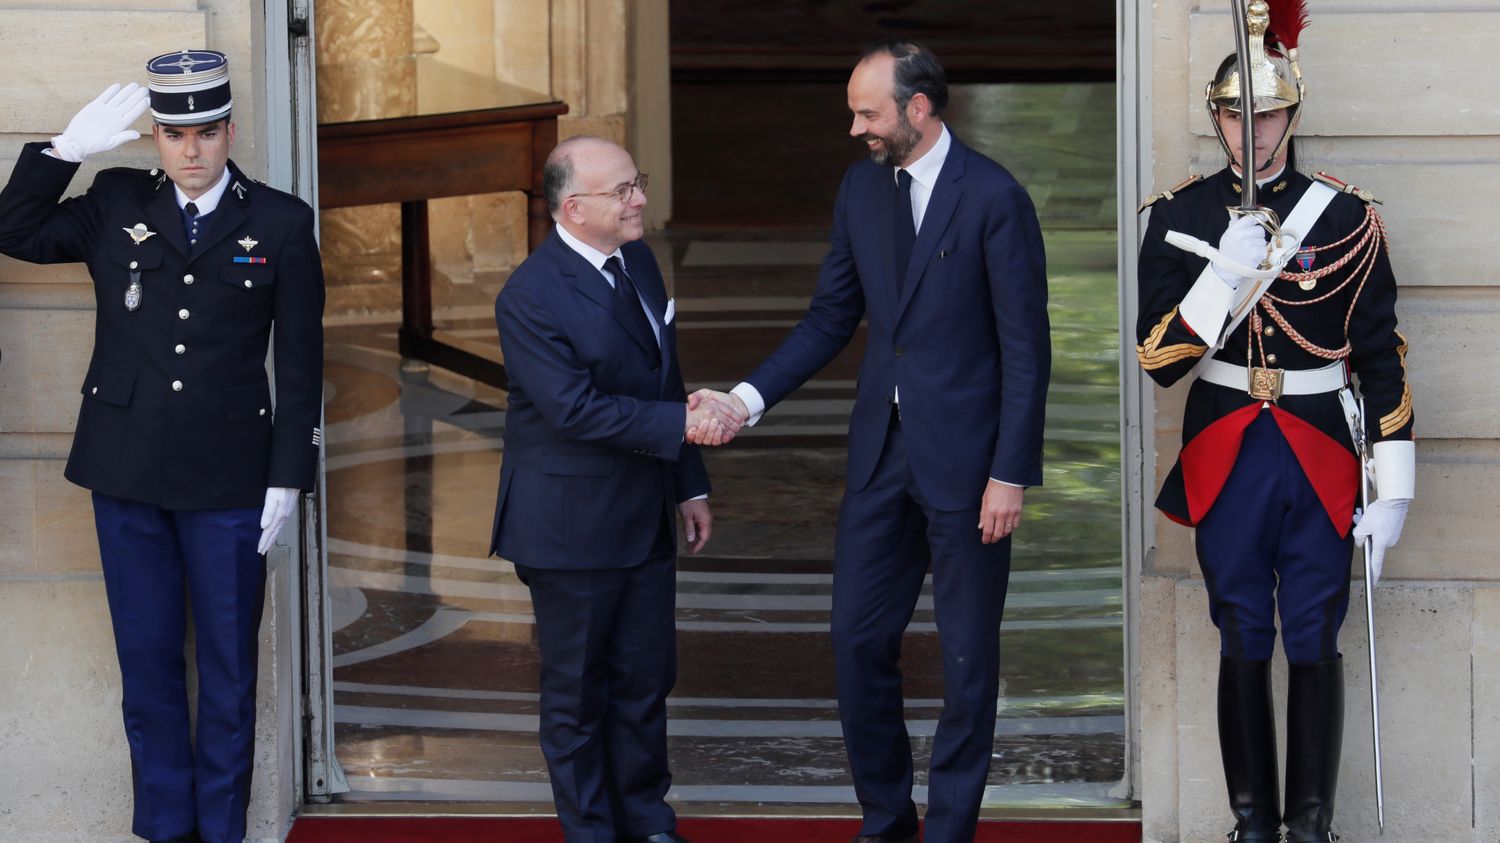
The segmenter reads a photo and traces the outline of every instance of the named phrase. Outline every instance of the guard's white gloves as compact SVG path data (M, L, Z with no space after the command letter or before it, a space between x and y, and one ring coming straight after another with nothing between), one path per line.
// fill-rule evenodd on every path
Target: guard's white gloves
M1265 231L1255 218L1247 215L1237 217L1230 222L1218 243L1218 251L1227 259L1245 267L1258 268L1268 255L1268 239ZM1236 289L1245 279L1232 270L1215 262L1213 266L1215 273L1232 289Z
M1374 583L1378 583L1382 573L1384 556L1387 549L1395 546L1400 539L1410 502L1407 498L1377 500L1369 506L1368 511L1362 514L1356 509L1355 518L1356 526L1353 531L1353 536L1362 547L1367 540L1371 542L1371 571Z
M264 555L269 549L291 514L298 500L299 490L290 488L272 487L266 490L264 509L260 521L262 531L258 546L258 553Z
M108 151L140 137L140 133L129 128L148 108L149 91L133 82L123 87L117 83L113 84L76 114L62 134L51 139L54 156L69 162L80 163L89 155Z

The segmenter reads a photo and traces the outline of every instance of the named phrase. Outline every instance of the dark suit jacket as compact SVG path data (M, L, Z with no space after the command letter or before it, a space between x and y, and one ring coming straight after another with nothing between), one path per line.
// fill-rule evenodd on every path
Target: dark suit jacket
M316 475L321 410L323 277L310 208L298 199L249 179L230 161L230 186L190 252L172 185L162 173L122 168L101 171L86 194L58 203L79 166L42 154L46 143L26 146L0 199L0 252L36 263L87 262L96 294L95 342L66 477L96 492L177 509L261 507L267 486L312 489ZM275 401L264 364L274 323ZM125 305L132 274L138 275L142 296L135 311ZM126 230L139 224L157 233L136 245ZM236 257L262 257L265 264L234 263Z
M622 246L626 270L662 325L660 354L653 339L631 333L620 300L600 273L554 232L515 270L496 300L496 316L509 384L504 456L490 551L529 567L567 569L629 567L648 559L664 519L674 537L676 504L709 492L708 476L697 447L683 442L685 390L676 354L676 321L663 325L668 297L656 260L647 244L633 241Z
M807 314L773 354L747 379L771 407L815 374L848 343L863 316L868 318L868 337L849 433L848 487L861 490L870 479L883 446L897 387L915 482L934 507L945 511L977 508L989 477L1021 485L1039 485L1046 392L1051 369L1044 251L1036 215L1028 194L1002 166L954 140L928 203L899 296L892 239L895 186L893 168L864 160L848 168L836 201L831 240Z

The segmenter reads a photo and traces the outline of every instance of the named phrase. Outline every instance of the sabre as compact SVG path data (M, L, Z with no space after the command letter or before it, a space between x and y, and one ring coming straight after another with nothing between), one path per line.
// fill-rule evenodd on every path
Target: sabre
M1245 0L1230 0L1231 14L1235 32L1235 44L1240 85L1241 122L1242 126L1241 173L1241 202L1238 210L1252 213L1257 207L1253 124L1254 120L1254 87L1252 82L1250 54L1251 49Z
M1376 803L1379 828L1383 834L1384 822L1383 770L1381 751L1381 736L1376 644L1374 620L1374 603L1373 538L1366 540L1363 545L1367 631L1369 656L1371 713ZM1360 458L1361 492L1361 504L1364 512L1369 513L1370 497L1370 478L1368 444L1364 426L1364 400L1362 396L1359 400L1356 434L1356 441Z

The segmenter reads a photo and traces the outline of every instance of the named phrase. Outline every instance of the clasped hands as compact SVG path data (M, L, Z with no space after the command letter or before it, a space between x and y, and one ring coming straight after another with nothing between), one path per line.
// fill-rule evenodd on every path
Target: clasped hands
M698 445L718 446L729 443L749 420L749 410L738 396L709 389L701 389L688 396L685 435L687 442Z

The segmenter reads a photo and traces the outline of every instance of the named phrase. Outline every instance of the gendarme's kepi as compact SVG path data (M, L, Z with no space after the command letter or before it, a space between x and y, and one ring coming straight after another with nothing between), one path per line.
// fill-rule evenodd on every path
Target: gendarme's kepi
M210 50L183 50L155 57L148 62L147 71L151 113L156 123L171 126L191 126L207 124L227 117L231 112L233 101L231 96L227 58L223 53Z

